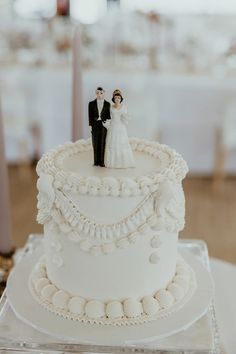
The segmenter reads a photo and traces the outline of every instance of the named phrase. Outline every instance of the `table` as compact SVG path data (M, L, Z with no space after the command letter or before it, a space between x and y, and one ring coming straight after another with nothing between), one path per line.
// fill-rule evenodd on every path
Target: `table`
M186 330L166 338L147 344L143 344L133 345L129 347L112 347L108 346L86 345L66 343L61 340L53 338L48 335L39 332L22 322L16 317L8 304L6 294L4 293L0 303L0 349L12 351L16 350L22 352L28 351L32 352L37 351L46 352L52 351L57 353L68 352L87 352L96 353L100 352L105 353L131 352L140 353L156 353L160 354L165 353L172 354L220 354L219 336L215 314L214 304L212 302L207 313L207 314L191 326ZM179 242L179 247L186 249L194 254L208 269L209 265L208 253L206 245L203 241L197 240L184 240ZM42 242L40 237L36 235L31 235L27 243L22 252L22 257L27 253L32 251Z

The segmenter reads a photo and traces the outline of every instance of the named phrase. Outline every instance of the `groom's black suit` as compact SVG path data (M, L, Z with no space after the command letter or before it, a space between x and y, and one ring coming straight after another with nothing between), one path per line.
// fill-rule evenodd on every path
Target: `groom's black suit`
M89 112L89 124L92 128L92 141L94 153L94 165L97 165L104 166L104 158L106 138L107 130L103 125L102 123L111 118L110 115L110 103L105 100L104 101L103 107L100 115L101 119L102 120L98 120L99 116L99 113L97 104L97 100L96 99L93 101L89 102L88 110Z

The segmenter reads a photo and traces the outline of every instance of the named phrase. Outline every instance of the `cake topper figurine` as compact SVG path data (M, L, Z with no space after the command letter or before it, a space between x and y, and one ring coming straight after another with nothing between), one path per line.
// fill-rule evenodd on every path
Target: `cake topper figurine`
M105 166L111 168L125 168L134 167L134 159L132 150L130 145L128 136L126 126L128 122L129 118L127 111L127 107L123 103L123 98L122 94L120 90L116 89L113 93L112 101L113 103L110 110L111 115L111 119L104 124L108 130L106 139L105 156Z
M104 158L106 139L107 129L103 124L109 120L110 120L110 103L104 99L105 95L105 90L101 87L97 87L96 92L96 100L89 102L88 110L89 114L89 124L92 136L92 142L94 154L94 165L104 167Z
M92 135L92 142L94 154L94 165L97 166L112 168L125 168L134 167L134 159L132 150L130 145L126 127L129 119L127 108L123 103L123 97L121 91L117 88L113 93L112 100L113 104L112 105L104 99L105 91L102 87L98 87L96 91L96 100L89 102L89 124Z

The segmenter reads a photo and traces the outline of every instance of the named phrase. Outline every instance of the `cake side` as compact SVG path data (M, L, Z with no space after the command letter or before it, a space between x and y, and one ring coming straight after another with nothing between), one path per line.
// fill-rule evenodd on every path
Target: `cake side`
M38 202L38 221L44 225L45 235L44 239L47 275L50 282L58 289L85 298L107 303L112 299L123 303L128 299L135 301L167 287L170 281L175 276L176 268L178 232L184 227L185 205L184 195L181 182L187 172L187 165L179 154L165 145L141 139L130 139L130 143L140 165L136 169L118 171L95 168L91 177L91 164L83 165L86 155L92 149L90 140L66 144L45 155L38 164L37 171L39 175L38 186L39 191ZM81 165L73 166L80 161ZM80 166L84 167L80 174ZM145 165L145 172L141 167Z
M65 234L52 231L45 227L45 252L48 278L59 288L74 294L78 294L83 297L88 298L95 298L102 301L108 301L112 298L123 301L126 298L137 298L154 291L165 287L173 276L175 271L177 254L177 245L178 233L168 233L164 230L157 233L149 228L141 233L137 232L136 238L122 239L118 240L116 244L112 242L97 243L92 246L92 251L88 250L87 246L91 245L91 240L85 240L82 245L75 241L67 238Z
M180 256L177 261L176 271L166 288L161 289L148 295L136 299L128 298L123 301L112 299L106 302L95 299L87 299L80 296L71 294L56 287L48 278L46 267L45 260L43 257L34 268L29 281L29 285L32 295L40 305L49 311L64 318L76 321L87 323L119 326L140 324L160 318L166 317L178 310L187 303L195 292L197 284L194 272Z

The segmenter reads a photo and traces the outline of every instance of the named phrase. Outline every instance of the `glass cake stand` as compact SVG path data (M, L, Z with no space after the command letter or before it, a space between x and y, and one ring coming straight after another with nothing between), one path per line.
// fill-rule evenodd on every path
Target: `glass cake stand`
M0 352L8 353L17 352L24 353L28 352L53 353L77 353L81 352L94 353L139 353L176 354L221 354L219 337L213 301L212 301L206 314L187 329L176 334L150 343L141 344L137 344L129 346L113 346L88 344L72 343L55 338L40 332L18 319L12 311L7 299L6 292L4 292L0 301ZM180 240L179 245L180 249L190 252L201 261L209 271L209 260L207 246L202 240ZM17 261L19 262L22 257L36 249L42 242L42 235L30 235L26 244L20 256Z

